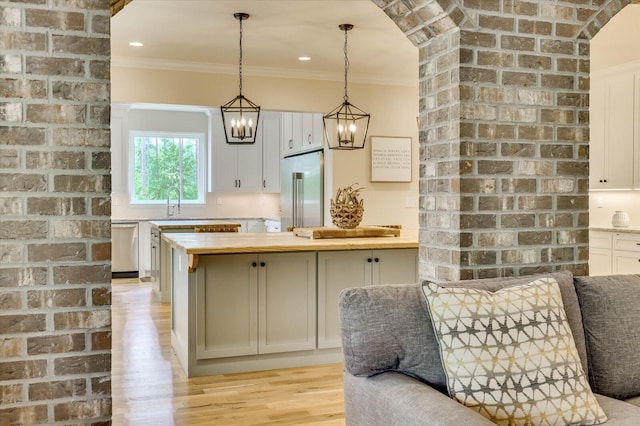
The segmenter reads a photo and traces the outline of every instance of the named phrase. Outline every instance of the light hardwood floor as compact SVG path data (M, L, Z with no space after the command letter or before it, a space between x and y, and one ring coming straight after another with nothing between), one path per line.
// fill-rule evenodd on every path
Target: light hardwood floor
M113 319L112 364L113 425L153 425L282 425L344 425L342 378L342 364L249 373L192 378L186 377L170 347L170 306L155 301L149 283L139 283L135 280L114 280L112 308Z

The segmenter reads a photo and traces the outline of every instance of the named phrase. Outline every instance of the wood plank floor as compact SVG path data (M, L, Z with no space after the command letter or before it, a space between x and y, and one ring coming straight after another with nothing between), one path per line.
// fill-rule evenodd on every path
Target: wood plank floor
M114 280L112 309L113 319L112 391L113 395L113 425L221 425L344 425L342 375L342 364L194 378L187 379L170 347L170 305L156 302L149 283L140 283L136 280Z

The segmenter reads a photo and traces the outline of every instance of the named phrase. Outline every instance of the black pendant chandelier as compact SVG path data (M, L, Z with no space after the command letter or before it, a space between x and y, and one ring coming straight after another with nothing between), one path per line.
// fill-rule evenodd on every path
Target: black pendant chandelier
M347 34L354 26L351 24L340 24L339 27L344 33L345 42L344 43L344 92L343 103L329 113L323 116L325 134L330 149L352 150L364 148L370 119L370 114L368 114L349 102L347 87L347 80L349 64L347 52Z
M240 26L240 41L239 45L240 49L239 62L239 95L227 103L221 106L222 119L225 132L225 136L227 144L254 144L256 138L260 111L260 107L242 95L242 61L243 57L242 46L242 34L243 36L242 22L251 16L246 13L234 13L234 17L239 20Z

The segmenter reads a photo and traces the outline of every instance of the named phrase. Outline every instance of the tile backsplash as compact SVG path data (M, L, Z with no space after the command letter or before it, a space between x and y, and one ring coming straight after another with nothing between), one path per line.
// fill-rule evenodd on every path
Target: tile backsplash
M613 214L618 210L626 211L629 215L630 219L630 226L640 226L640 191L593 191L589 193L589 204L590 226L611 226Z

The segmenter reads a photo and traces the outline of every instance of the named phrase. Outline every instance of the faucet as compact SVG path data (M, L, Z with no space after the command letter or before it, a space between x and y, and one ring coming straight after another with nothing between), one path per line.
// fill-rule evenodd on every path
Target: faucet
M176 213L175 209L177 208L177 214L181 213L180 212L180 208L181 198L180 189L176 186L174 187L170 187L167 191L167 216L170 217L175 215ZM173 190L177 195L177 204L171 204L171 199L170 197Z

